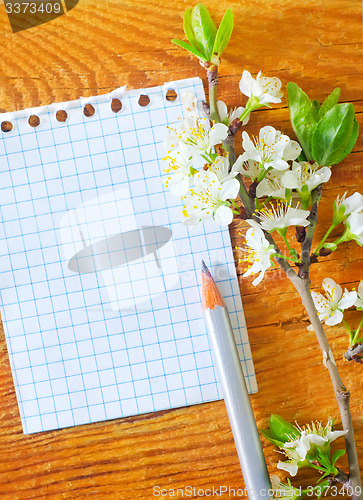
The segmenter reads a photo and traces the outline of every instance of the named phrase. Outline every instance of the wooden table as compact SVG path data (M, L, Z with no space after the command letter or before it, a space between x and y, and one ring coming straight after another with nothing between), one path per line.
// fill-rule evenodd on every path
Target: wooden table
M3 331L0 336L0 495L3 500L30 499L114 499L153 498L153 486L176 489L188 486L210 488L225 485L236 489L244 486L223 401L27 436L22 432ZM191 3L150 0L145 2L81 0L68 14L40 26L17 33L11 33L4 6L0 7L0 26L2 38L0 65L0 108L7 111L105 93L126 83L131 88L154 86L164 82L197 75L204 77L204 70L184 52L169 42L172 37L183 37L181 15ZM362 13L360 0L251 0L222 2L206 1L218 22L227 6L232 6L235 16L235 32L224 58L220 79L220 96L235 106L243 102L237 86L243 69L256 74L260 69L270 76L278 76L283 82L294 81L320 101L338 85L342 90L341 101L353 102L362 125ZM303 424L317 418L325 423L329 416L339 416L327 372L321 362L321 355L313 333L307 332L308 320L291 285L278 269L270 271L258 288L252 287L250 279L241 279L242 267L238 266L241 290L260 392L250 397L259 428L266 427L271 412ZM347 337L342 326L326 329L342 376L352 394L352 410L361 464L363 460L362 366L341 360L347 345ZM361 187L363 151L363 132L353 152L335 171L321 203L318 237L330 223L332 200L346 189L350 194ZM361 248L351 242L312 268L313 287L317 287L327 275L349 288L362 279ZM286 101L281 104L252 115L248 129L251 134L267 123L292 135ZM272 446L264 441L264 449L270 471L276 472L275 465L279 457ZM246 224L238 219L231 226L233 244L239 243ZM315 473L306 468L299 476L303 485L310 485ZM348 312L348 318L353 324L360 320L357 312ZM226 493L219 498L234 498Z

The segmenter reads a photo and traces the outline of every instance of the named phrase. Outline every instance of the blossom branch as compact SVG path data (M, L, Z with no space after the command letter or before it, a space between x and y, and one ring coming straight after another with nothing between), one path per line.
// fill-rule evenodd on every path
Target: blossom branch
M220 118L217 106L217 100L218 78L218 66L211 66L207 71L207 75L209 87L209 95L210 117L211 120L216 123L220 123Z
M317 220L318 205L322 194L322 187L320 184L312 193L312 207L308 219L310 223L307 230L305 239L302 243L302 256L303 262L299 269L299 273L297 274L287 260L275 255L274 258L292 283L299 294L302 302L306 310L316 335L321 350L323 355L323 363L329 373L338 405L342 422L343 428L348 431L345 437L346 446L349 465L349 482L345 481L345 486L351 486L354 492L361 491L361 483L359 467L350 408L350 393L344 385L338 370L331 350L320 320L317 313L310 289L311 282L309 278L309 270L311 263L310 254L313 236ZM264 231L265 238L273 247L277 254L281 254L270 232ZM361 493L358 495L355 494L351 497L356 500L362 498ZM248 199L254 204L254 202L248 194Z
M350 393L344 385L338 370L331 350L314 304L310 290L311 283L309 278L301 278L295 274L288 273L287 275L297 291L306 310L314 330L323 355L323 363L329 373L338 405L342 422L343 429L348 431L345 437L345 441L349 466L349 480L354 491L361 490L361 483L358 459L350 408ZM362 493L358 495L353 493L352 498L357 500L363 498Z
M307 227L305 237L301 244L301 256L302 264L299 269L299 277L305 279L309 278L309 270L311 262L311 249L313 237L317 221L318 207L322 194L322 184L321 184L311 192L311 206L310 215L306 218L310 223Z

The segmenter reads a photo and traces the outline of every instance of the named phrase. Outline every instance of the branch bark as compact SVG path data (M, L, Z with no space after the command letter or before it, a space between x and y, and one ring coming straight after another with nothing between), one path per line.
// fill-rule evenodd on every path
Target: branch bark
M359 363L363 363L363 344L359 344L359 345L353 348L348 349L344 354L343 356L349 361L353 360Z
M317 188L312 191L311 198L311 208L310 213L307 219L310 223L306 229L306 234L301 244L301 256L302 264L299 269L299 276L304 279L309 278L309 270L311 262L311 249L313 237L317 221L318 206L322 195L322 183Z
M207 75L209 87L209 97L210 115L210 119L216 123L221 122L217 106L217 100L218 78L218 66L211 66L207 71Z

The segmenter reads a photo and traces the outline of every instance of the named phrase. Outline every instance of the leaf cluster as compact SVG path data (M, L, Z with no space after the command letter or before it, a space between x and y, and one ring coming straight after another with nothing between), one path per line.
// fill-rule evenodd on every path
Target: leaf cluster
M172 42L188 51L202 61L217 65L219 64L219 60L229 41L233 30L233 11L228 7L221 22L217 30L207 8L202 4L198 4L191 9L187 9L184 14L184 24L183 22L184 31L189 43L174 38Z
M339 163L351 152L357 140L359 128L355 113L353 103L338 103L340 95L340 89L336 87L320 106L317 100L311 101L305 92L294 83L290 82L287 86L288 99L291 122L296 135L303 149L305 160L317 162L321 166L330 166Z

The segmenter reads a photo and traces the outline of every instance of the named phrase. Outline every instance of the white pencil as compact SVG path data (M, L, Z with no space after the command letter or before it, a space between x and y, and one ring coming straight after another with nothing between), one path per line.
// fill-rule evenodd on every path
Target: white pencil
M214 358L219 375L224 399L238 455L248 495L249 500L268 499L271 488L266 464L243 373L227 309L223 299L207 267L203 260L202 279L202 289L203 309L209 337L211 342Z

